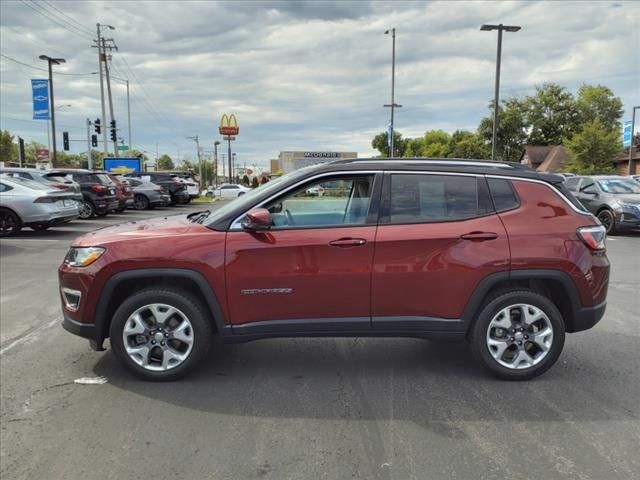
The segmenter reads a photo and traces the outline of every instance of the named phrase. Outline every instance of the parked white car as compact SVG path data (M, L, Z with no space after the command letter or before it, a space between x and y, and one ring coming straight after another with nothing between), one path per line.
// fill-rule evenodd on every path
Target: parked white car
M214 190L214 196L219 197L225 199L238 197L252 190L250 188L242 185L236 184L222 184L221 186Z
M12 177L2 173L0 177L0 237L13 235L21 231L23 225L37 231L45 230L52 226L65 223L78 218L79 214L79 204L74 193L58 189L53 186L48 186L38 182L20 177Z

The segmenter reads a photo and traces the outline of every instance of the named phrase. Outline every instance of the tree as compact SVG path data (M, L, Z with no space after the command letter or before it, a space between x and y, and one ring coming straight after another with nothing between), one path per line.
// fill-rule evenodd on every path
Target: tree
M621 126L620 120L623 114L623 104L620 98L615 96L611 90L607 87L599 85L598 86L582 85L578 91L578 95L576 101L576 107L578 114L579 122L584 123L597 120L606 128L613 130L619 130Z
M254 176L252 179L251 186L253 188L257 188L259 185L257 177Z
M527 126L530 131L527 143L535 145L561 145L564 139L570 138L576 130L579 121L577 107L573 95L560 85L553 83L547 83L536 88L536 94L526 97L523 103L525 110L525 117Z
M163 154L163 155L159 157L157 164L157 169L160 170L173 170L175 167L173 162L170 156L166 154Z
M382 132L376 135L372 141L372 147L376 149L380 152L380 156L387 157L389 156L389 147L388 143L389 137L388 132ZM404 146L405 142L402 138L402 134L394 130L394 153L396 157L402 157L404 154Z
M527 127L525 119L525 110L522 99L512 98L502 101L502 106L498 112L498 126L496 148L496 159L504 161L517 161L527 141ZM481 140L486 146L489 152L485 157L489 159L493 132L493 111L494 101L489 103L490 115L482 119L478 128L478 134Z
M449 158L476 159L489 159L491 153L489 148L478 134L469 131L457 130L452 134L449 146Z
M451 139L450 135L446 132L442 130L433 130L425 132L423 139L423 147L421 156L433 158L447 158L449 153L449 146Z
M5 130L0 130L0 161L11 162L18 161L18 147L16 143L13 143L14 137L9 131Z
M589 175L610 173L614 171L614 159L622 152L622 144L619 132L613 129L607 128L599 120L595 119L584 124L579 132L573 135L571 139L564 142L570 153L571 159L565 167L565 171L583 175Z
M248 186L250 185L250 181L249 177L245 174L242 179L242 184L246 186Z

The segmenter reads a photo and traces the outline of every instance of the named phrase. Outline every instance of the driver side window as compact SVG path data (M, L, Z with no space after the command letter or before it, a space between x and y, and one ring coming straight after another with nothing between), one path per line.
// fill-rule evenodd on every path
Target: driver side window
M373 183L373 176L349 176L347 177L337 177L307 184L291 193L277 199L266 206L271 215L274 228L305 228L354 225L360 225L365 224L369 208Z

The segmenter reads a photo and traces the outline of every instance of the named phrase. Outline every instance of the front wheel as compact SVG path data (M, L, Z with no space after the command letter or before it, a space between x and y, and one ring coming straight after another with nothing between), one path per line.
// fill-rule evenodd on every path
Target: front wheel
M204 312L204 308L198 300L186 292L177 290L147 289L134 294L125 300L115 313L110 329L110 341L115 354L125 367L141 378L153 381L169 381L182 378L199 364L206 355L210 347L212 335L212 327Z
M607 234L615 234L616 232L615 217L612 211L607 209L604 209L597 214L597 217L605 228Z
M556 307L547 297L529 290L509 290L489 299L481 310L479 315L469 334L470 345L474 355L491 373L500 378L508 380L527 380L542 374L556 362L563 348L565 337L565 330L562 316Z

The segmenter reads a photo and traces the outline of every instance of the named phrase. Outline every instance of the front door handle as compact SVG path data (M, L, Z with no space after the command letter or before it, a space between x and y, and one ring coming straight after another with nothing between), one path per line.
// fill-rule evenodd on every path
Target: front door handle
M465 234L461 235L460 238L466 240L477 241L494 240L499 236L493 232L486 232L476 231Z
M362 246L366 244L366 240L359 238L342 238L329 242L329 245L342 248L347 248L359 246Z

